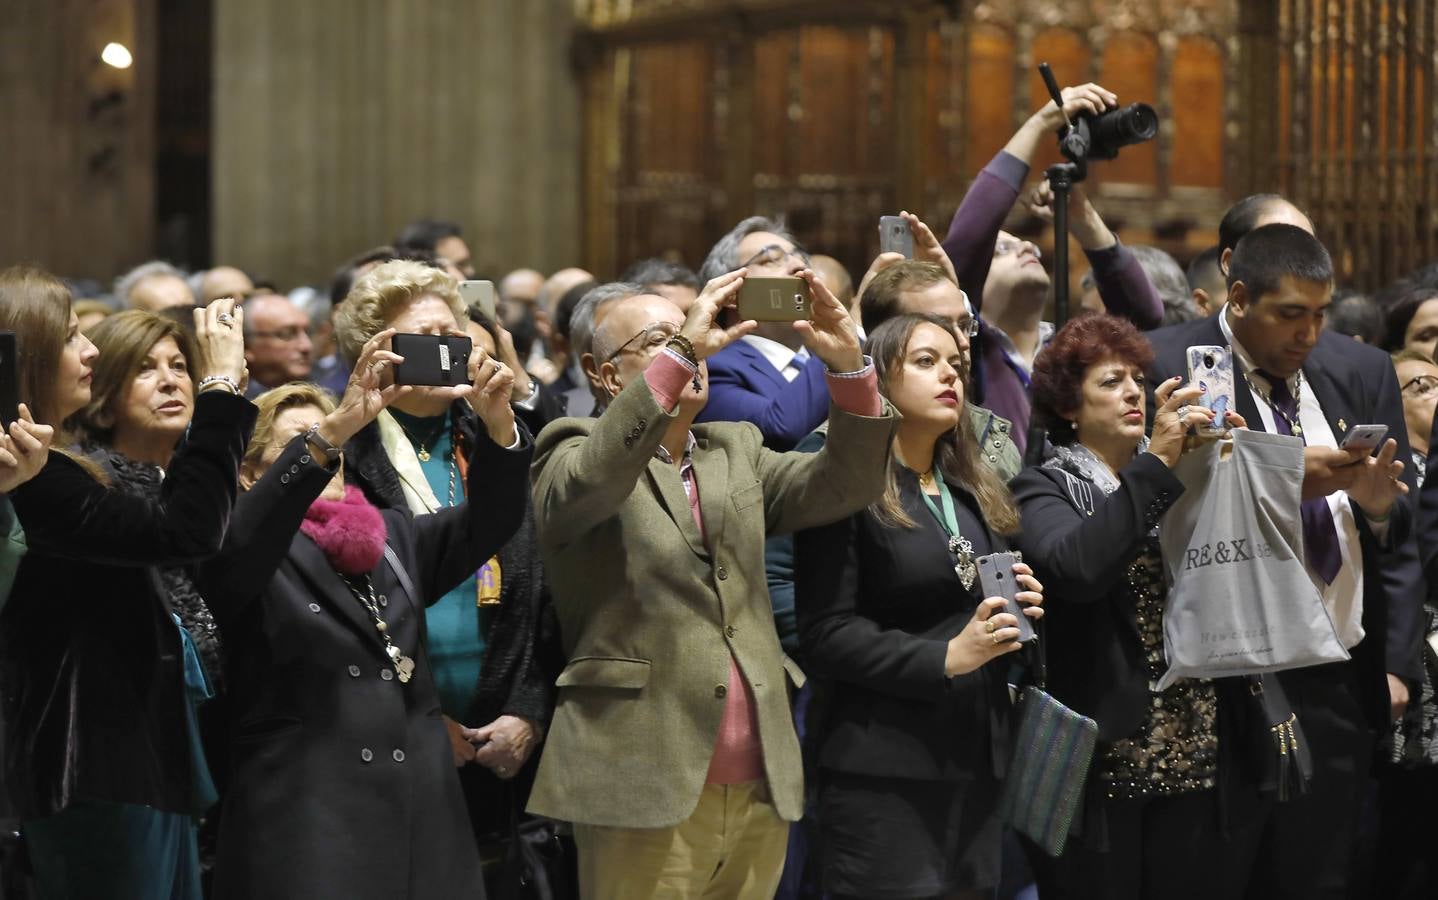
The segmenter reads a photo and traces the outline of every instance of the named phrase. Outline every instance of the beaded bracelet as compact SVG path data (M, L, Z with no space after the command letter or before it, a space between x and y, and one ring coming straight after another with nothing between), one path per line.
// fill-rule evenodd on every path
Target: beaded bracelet
M209 388L217 385L221 385L225 387L235 395L240 395L241 393L238 383L231 377L227 375L210 375L201 379L197 387L197 393L203 393Z
M692 364L697 367L699 361L694 347L690 339L682 334L676 334L668 341L666 346L676 351Z

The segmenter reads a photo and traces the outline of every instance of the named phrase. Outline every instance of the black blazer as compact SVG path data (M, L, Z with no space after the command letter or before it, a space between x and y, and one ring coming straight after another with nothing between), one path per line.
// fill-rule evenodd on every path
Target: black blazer
M6 727L5 772L8 788L23 819L51 814L80 799L135 803L173 812L201 812L192 796L180 637L166 596L158 590L152 567L185 565L218 551L235 501L240 461L255 420L256 408L242 397L209 391L197 398L189 435L174 456L157 499L108 488L69 457L53 451L41 473L9 495L29 543L0 620L0 670Z
M954 571L945 534L923 502L916 477L906 470L897 475L902 505L917 525L909 530L882 525L868 509L825 527L798 532L795 547L795 596L801 646L809 673L823 681L824 708L812 729L820 767L856 774L929 780L963 780L985 772L1000 777L1007 763L1009 711L1005 661L950 680L943 674L948 642L968 624L980 598L978 582L966 593ZM1008 549L1005 540L986 529L972 538L976 555ZM963 503L982 522L975 500L959 486L951 485L956 502Z
M554 683L564 664L553 604L536 540L532 503L526 491L522 521L499 552L501 571L501 602L491 622L479 679L469 710L451 712L452 717L464 716L464 724L481 727L503 714L526 717L547 726L553 714L556 690ZM363 490L367 498L379 508L409 511L400 480L382 445L377 424L371 423L354 436L346 447L346 479ZM452 406L461 436L460 447L475 447L483 429L466 400ZM536 435L556 406L545 399L530 416L517 415ZM532 772L534 766L526 764L525 772Z
M1067 706L1097 721L1100 741L1111 742L1131 735L1141 724L1150 700L1146 663L1132 599L1125 590L1127 569L1141 550L1147 534L1183 491L1183 485L1162 461L1143 452L1119 472L1120 486L1111 496L1087 482L1093 510L1081 512L1072 502L1066 473L1050 468L1029 468L1010 483L1021 509L1023 528L1017 543L1045 589L1045 629L1048 691Z
M1386 537L1380 546L1355 503L1354 514L1363 551L1364 569L1363 627L1366 637L1351 651L1358 670L1360 700L1370 727L1385 731L1391 718L1386 672L1416 680L1421 674L1420 646L1423 584L1412 527L1414 499L1406 495L1395 503ZM1386 353L1325 329L1303 367L1305 385L1314 392L1335 435L1341 439L1344 431L1338 424L1386 424L1398 445L1397 460L1408 463L1411 459L1400 393L1393 366ZM1217 318L1222 312L1208 318L1156 330L1147 334L1156 354L1148 375L1153 386L1174 375L1187 376L1186 347L1199 344L1227 345ZM1238 410L1252 430L1264 430L1256 401L1242 378L1236 378L1235 399ZM1414 486L1412 471L1405 465L1404 477L1411 491Z
M416 518L401 510L383 511L387 540L412 582L413 594L386 559L370 573L391 637L417 664L412 679L404 685L395 676L374 622L313 541L298 530L306 512L334 473L311 458L302 437L292 441L262 479L239 499L223 552L199 567L196 580L226 635L233 732L232 771L222 811L216 877L217 897L451 897L479 893L480 867L425 648L425 608L476 570L515 531L524 508L531 443L510 452L482 436L470 458L469 495L485 499Z

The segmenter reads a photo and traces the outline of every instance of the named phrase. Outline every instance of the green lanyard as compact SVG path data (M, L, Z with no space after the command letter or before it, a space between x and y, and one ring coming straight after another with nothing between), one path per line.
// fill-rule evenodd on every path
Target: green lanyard
M948 535L948 551L956 556L955 572L966 590L971 590L978 574L971 542L960 533L954 503L950 489L938 472L934 471L931 476L937 485L942 506L942 511L920 484L920 494L931 513Z

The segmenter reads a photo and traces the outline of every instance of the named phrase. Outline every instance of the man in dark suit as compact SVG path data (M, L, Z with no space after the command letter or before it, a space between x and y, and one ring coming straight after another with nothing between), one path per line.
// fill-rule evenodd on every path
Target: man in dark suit
M1415 538L1385 550L1382 574L1390 601L1387 618L1387 677L1391 714L1394 719L1401 717L1422 675L1422 599L1428 593L1418 556L1419 543ZM1231 259L1238 242L1258 227L1275 224L1293 225L1311 234L1315 233L1311 220L1302 210L1281 195L1267 193L1247 196L1234 203L1226 212L1219 226L1219 240L1216 264L1221 277L1227 278ZM1320 342L1333 345L1338 352L1348 351L1347 345L1333 342L1331 334ZM1213 308L1221 307L1226 300L1226 286L1224 293L1216 296ZM1410 487L1417 485L1417 480L1409 480ZM1409 457L1400 455L1398 459L1406 461ZM1416 508L1416 500L1409 503Z
M1150 372L1152 383L1187 374L1186 347L1217 344L1233 349L1235 406L1251 428L1298 436L1305 440L1305 544L1308 567L1352 660L1282 672L1278 677L1296 713L1313 756L1314 770L1309 791L1278 804L1272 795L1243 790L1229 812L1235 858L1214 863L1250 866L1249 897L1345 898L1361 795L1377 734L1388 727L1390 704L1385 674L1412 661L1390 658L1387 618L1420 598L1391 595L1382 574L1385 561L1410 538L1411 504L1404 496L1413 479L1395 460L1410 459L1398 384L1385 354L1323 330L1323 318L1331 298L1333 274L1329 253L1308 231L1287 223L1256 227L1239 241L1230 261L1228 304L1213 317L1151 332L1156 358ZM1351 425L1387 424L1390 436L1376 455L1337 448Z

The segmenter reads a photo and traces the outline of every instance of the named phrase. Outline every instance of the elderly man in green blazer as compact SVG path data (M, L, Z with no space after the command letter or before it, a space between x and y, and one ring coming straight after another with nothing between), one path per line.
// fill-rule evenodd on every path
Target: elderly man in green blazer
M737 423L691 424L707 398L705 358L755 328L752 320L720 328L719 311L733 304L743 281L743 269L712 280L685 317L673 304L634 285L608 285L595 290L621 295L595 336L594 356L611 403L599 419L561 419L540 433L533 470L537 524L569 662L558 679L558 702L529 805L530 812L574 823L584 898L772 896L782 871L788 824L801 816L803 772L788 698L804 675L780 648L766 589L763 554L765 535L811 527L849 515L881 496L896 414L882 403L849 313L809 271L813 319L794 324L807 347L827 365L833 407L827 447L817 455L766 450L754 425Z

